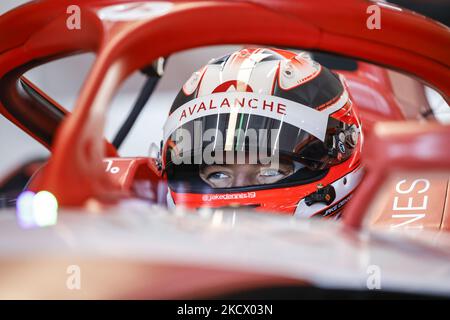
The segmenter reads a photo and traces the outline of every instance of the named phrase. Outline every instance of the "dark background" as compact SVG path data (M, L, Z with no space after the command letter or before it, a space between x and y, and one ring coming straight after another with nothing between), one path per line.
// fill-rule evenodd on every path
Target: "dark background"
M450 25L450 0L392 0L387 2L396 4L400 6L422 14L440 22L448 26Z

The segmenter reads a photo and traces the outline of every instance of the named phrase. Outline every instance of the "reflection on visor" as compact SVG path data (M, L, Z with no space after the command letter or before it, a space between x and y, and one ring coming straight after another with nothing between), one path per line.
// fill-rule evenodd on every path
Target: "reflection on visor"
M296 161L313 170L324 169L344 161L349 158L357 144L359 136L359 129L354 125L347 124L333 118L329 118L324 142L303 130L281 121L255 115L241 114L239 121L243 129L235 130L233 138L234 152L240 154L246 154L243 162L241 157L227 157L226 153L231 154L227 147L226 140L228 129L228 115L213 115L187 123L175 131L171 137L169 146L166 151L166 165L175 164L206 164L210 165L215 164L219 165L228 164L268 164L268 161L278 163L279 157L283 156Z

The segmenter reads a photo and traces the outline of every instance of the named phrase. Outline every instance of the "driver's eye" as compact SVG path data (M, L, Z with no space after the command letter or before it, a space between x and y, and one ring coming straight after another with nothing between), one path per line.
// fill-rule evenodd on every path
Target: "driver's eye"
M260 172L260 176L265 177L274 177L280 175L284 175L284 173L278 170L274 169L262 169Z
M216 172L209 175L208 175L207 179L212 180L222 180L231 178L229 174L222 172Z

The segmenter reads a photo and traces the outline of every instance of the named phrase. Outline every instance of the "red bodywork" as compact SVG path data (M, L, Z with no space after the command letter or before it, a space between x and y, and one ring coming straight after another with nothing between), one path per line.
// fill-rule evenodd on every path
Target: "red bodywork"
M23 73L32 67L53 59L81 52L95 52L97 58L77 100L75 111L64 118L62 124L47 123L45 119L37 122L54 136L51 146L0 103L0 112L15 124L52 150L52 157L44 169L29 187L34 190L47 190L53 193L62 206L80 206L93 197L108 202L130 196L132 181L135 177L148 177L155 185L160 177L151 170L154 166L153 160L133 159L128 163L130 175L119 179L105 171L103 160L116 154L112 146L102 140L106 111L113 95L124 80L132 73L158 58L189 48L219 44L243 44L250 43L324 51L355 58L416 76L437 90L449 101L450 93L449 53L450 33L448 28L424 17L407 11L381 7L382 25L381 30L369 30L366 26L368 1L358 0L345 1L331 7L329 1L268 0L236 1L169 1L166 12L143 19L117 21L100 15L100 10L115 4L136 3L132 10L140 9L137 1L109 0L84 0L76 1L49 0L30 3L4 15L0 20L0 79L18 69ZM391 173L401 170L419 170L448 172L450 165L450 150L446 147L450 129L433 122L419 125L400 122L391 123L382 130L373 127L375 122L382 120L406 120L411 109L400 106L385 70L368 64L361 63L358 72L346 74L352 95L361 110L364 130L371 135L365 146L367 175L345 215L344 222L351 227L359 227L375 193ZM66 26L69 5L79 5L82 13L81 29L69 30ZM433 148L424 155L422 145L424 137L433 143ZM441 224L448 227L450 218L448 213ZM21 104L21 96L11 97ZM378 104L373 106L374 95Z

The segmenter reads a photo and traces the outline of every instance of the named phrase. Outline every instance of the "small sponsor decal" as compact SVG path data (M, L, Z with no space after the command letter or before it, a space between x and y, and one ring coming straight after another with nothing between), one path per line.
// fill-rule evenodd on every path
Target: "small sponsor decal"
M256 197L256 192L242 192L244 193L239 193L219 194L206 194L202 196L202 200L206 202L221 200L232 200L247 199L251 199Z
M349 196L343 199L333 206L329 208L322 214L321 215L325 217L325 216L329 216L336 212L336 211L340 209L351 199L352 195L351 193Z

